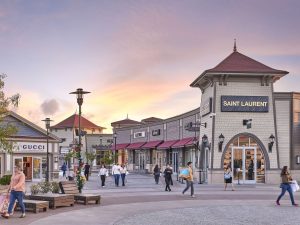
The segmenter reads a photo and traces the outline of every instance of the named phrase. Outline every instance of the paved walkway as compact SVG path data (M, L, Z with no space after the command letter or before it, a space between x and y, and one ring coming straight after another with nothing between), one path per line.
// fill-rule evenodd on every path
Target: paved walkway
M266 185L236 185L236 191L223 191L223 185L203 185L195 184L196 199L192 199L187 193L184 197L181 193L185 185L175 181L172 187L172 192L165 192L163 184L155 185L152 176L130 174L125 187L115 187L111 178L107 180L107 187L103 188L99 187L99 180L97 176L93 175L85 187L84 193L100 193L102 196L101 206L92 205L86 206L76 204L76 207L65 207L39 214L27 213L26 219L19 219L16 215L8 220L2 219L0 223L6 224L39 225L54 225L67 224L78 225L87 224L91 225L95 224L128 225L145 225L174 224L178 225L195 224L205 224L209 225L214 224L260 224L264 225L273 224L299 224L300 218L300 208L291 207L287 196L283 199L281 207L275 206L274 202L280 190L278 186ZM296 193L296 199L300 202L299 193Z

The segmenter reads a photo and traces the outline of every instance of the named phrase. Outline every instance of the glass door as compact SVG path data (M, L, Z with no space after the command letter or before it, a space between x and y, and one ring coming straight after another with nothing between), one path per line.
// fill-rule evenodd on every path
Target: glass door
M256 147L232 147L231 158L232 158L233 170L233 179L235 183L242 184L247 184L256 183L257 177L257 160Z
M162 171L163 161L163 153L161 151L157 151L156 154L156 163L159 167L159 169L160 167Z
M178 162L178 152L172 152L172 165L171 165L173 169L173 173L176 174L177 174L178 170L178 165L179 167Z
M141 151L139 153L139 168L140 170L144 170L145 168L145 153Z
M33 180L41 180L42 178L42 159L37 157L34 157L33 160Z

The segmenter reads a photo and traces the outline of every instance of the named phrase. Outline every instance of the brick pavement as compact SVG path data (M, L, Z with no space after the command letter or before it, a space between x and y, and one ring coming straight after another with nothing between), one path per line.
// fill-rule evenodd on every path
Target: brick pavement
M88 183L86 184L84 192L91 193L100 193L102 196L102 201L100 206L91 205L87 206L75 204L75 207L64 207L44 213L35 214L28 212L26 219L19 219L17 214L8 220L1 219L1 224L17 224L28 225L67 224L72 223L72 225L81 224L88 222L88 224L128 224L132 223L134 225L133 220L140 221L139 215L146 219L144 224L153 224L154 218L158 217L162 217L164 213L160 214L161 210L167 215L172 215L178 211L175 210L183 210L187 207L194 207L192 211L205 215L216 206L225 207L232 204L237 205L237 207L257 206L261 210L269 210L268 212L272 214L277 209L274 205L274 201L279 193L280 189L276 186L268 185L244 185L236 186L236 191L223 191L223 185L203 185L195 184L196 199L191 199L188 195L182 196L181 193L185 185L175 182L171 192L165 192L162 181L159 185L154 184L154 179L150 176L130 174L128 178L127 186L123 187L115 187L110 177L107 183L107 187L103 188L99 187L98 177L93 175ZM282 212L290 209L288 200L283 200ZM147 212L151 212L152 217L142 216ZM299 194L297 193L296 198L300 203ZM194 217L187 213L186 217ZM85 218L87 214L89 219ZM287 195L284 199L288 199ZM190 221L192 225L194 221Z

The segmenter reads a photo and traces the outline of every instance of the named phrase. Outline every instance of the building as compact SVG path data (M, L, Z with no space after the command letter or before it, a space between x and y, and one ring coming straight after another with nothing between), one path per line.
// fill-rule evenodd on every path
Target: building
M134 124L124 127L115 127L117 139L117 150L121 150L128 159L128 169L144 172L152 172L154 164L158 164L162 169L167 162L171 164L176 174L181 167L185 166L187 161L192 161L195 171L201 171L194 176L201 182L214 183L224 183L224 165L232 166L234 182L251 184L258 183L280 183L280 169L286 165L290 168L294 178L300 179L300 93L274 93L274 83L279 81L282 77L288 75L287 71L274 69L238 52L234 45L234 51L214 68L206 70L192 82L190 86L201 89L200 108L191 111L168 119L147 124Z
M79 137L78 139L79 131L78 127L79 123L79 117L77 114L73 114L73 115L69 117L55 125L50 127L50 132L58 137L62 139L62 144L61 142L59 146L60 160L60 165L61 165L64 159L64 155L68 153L77 143L78 145ZM106 128L99 126L93 123L82 116L81 117L81 141L82 145L81 149L83 153L84 152L90 151L93 149L88 149L87 136L94 135L96 136L102 134L104 129L106 129Z
M49 166L50 178L58 178L59 166L58 167L59 144L61 140L54 135L50 134L47 137L47 131L43 129L17 114L13 112L8 112L1 122L1 126L11 124L17 128L17 133L9 138L14 144L14 148L12 153L8 153L1 149L0 158L0 176L13 173L14 165L20 165L24 172L26 181L40 181L45 178L47 165L47 140L48 138Z

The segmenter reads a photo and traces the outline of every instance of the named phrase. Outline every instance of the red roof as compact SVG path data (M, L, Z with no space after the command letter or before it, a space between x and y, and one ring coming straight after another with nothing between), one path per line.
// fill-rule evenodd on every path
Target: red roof
M185 146L190 146L194 145L194 142L199 140L199 137L195 138L194 138L185 144Z
M162 143L162 144L157 147L157 149L167 149L171 147L177 142L180 140L169 140L171 141L166 141Z
M52 129L69 128L78 128L79 116L76 114L75 114L71 116L57 124L51 127ZM82 116L81 117L81 128L92 129L104 129L106 128L97 125L88 120Z
M142 149L147 149L154 148L161 144L163 141L161 140L157 141L153 141L147 142L144 146L143 144Z
M185 138L179 141L172 146L172 148L177 148L184 147L188 142L189 144L189 142L194 140L194 137L188 137L190 138Z
M288 72L286 71L274 69L259 62L255 60L236 51L232 53L220 63L215 67L205 71L208 72L213 72L244 73L257 73L284 74L288 74Z
M116 144L116 150L124 149L130 144L128 143L124 143L120 144ZM113 148L114 150L114 145Z
M146 142L138 142L136 143L132 143L126 148L129 149L138 149L142 147Z

